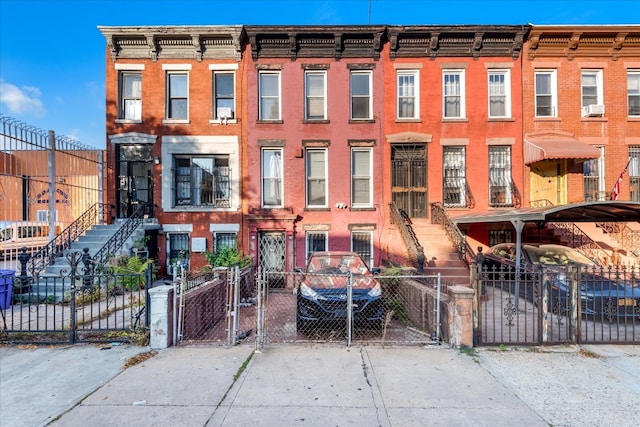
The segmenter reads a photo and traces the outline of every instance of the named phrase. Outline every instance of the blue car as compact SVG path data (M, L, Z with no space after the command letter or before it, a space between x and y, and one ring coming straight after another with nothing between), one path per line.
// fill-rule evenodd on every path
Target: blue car
M297 296L297 307L296 322L298 331L307 334L316 330L326 328L340 328L344 329L347 323L347 303L348 291L347 286L350 279L352 285L353 317L353 328L366 328L378 330L382 329L384 318L384 306L381 286L360 255L354 252L315 252L310 257L305 270L299 275L299 283L294 290Z
M555 314L566 315L569 311L570 293L567 276L569 265L579 266L579 285L580 311L582 315L598 320L612 321L618 318L640 318L640 283L635 275L619 275L617 271L602 267L598 265L573 248L554 244L523 244L521 253L522 283L520 287L520 296L537 303L539 298L537 284L541 274L546 274L545 281L549 290L548 308ZM511 291L515 268L515 245L511 243L503 243L492 247L485 256L484 264L488 272L493 273L493 280L504 280Z

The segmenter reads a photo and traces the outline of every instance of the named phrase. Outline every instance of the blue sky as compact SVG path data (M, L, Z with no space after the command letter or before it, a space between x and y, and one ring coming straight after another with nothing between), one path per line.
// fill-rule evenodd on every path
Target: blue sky
M246 24L269 25L353 25L380 24L403 25L458 24L608 24L640 24L640 8L637 0L485 0L187 0L0 0L0 113L32 126L76 139L86 145L101 148L106 147L105 124L105 40L96 26L171 25L227 25Z

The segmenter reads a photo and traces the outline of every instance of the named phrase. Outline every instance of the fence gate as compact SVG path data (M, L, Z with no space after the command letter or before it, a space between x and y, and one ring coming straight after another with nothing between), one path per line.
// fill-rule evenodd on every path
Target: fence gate
M2 308L2 318L4 330L9 341L39 343L129 341L131 332L138 330L145 331L149 324L149 313L146 309L149 299L148 286L151 282L151 264L144 274L130 273L107 266L94 270L93 266L85 268L81 252L71 252L66 255L70 268L62 271L59 276L12 276L13 287L9 305Z
M333 274L329 275L296 273L276 273L258 270L256 290L257 328L256 344L258 348L266 344L289 342L336 342L350 345L354 342L392 344L426 344L439 343L442 338L440 327L440 286L439 276L376 276L363 279L351 274ZM278 288L269 287L271 274L281 274L284 278L284 287ZM370 287L362 280L374 280L380 284L381 293L369 292Z
M474 265L472 280L476 294L476 302L474 310L475 345L530 345L572 343L623 343L640 344L640 285L637 269L612 269L595 266L591 267L565 266L523 266L518 274L509 266L505 265L501 268L489 268Z

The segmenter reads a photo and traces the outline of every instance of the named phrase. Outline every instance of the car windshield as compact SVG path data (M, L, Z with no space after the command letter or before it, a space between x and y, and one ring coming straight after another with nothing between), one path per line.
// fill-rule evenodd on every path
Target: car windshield
M312 256L309 262L307 270L308 273L325 274L346 274L350 272L353 274L368 274L368 269L360 257L353 255L340 255L328 254L324 255Z
M527 253L530 260L533 264L554 265L566 265L570 263L577 263L594 267L595 263L579 252L570 248L558 245L542 245L538 246L524 245L523 248Z

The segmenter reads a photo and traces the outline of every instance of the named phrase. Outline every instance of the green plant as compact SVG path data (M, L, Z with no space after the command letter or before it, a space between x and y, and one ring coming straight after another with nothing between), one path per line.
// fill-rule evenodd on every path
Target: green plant
M133 247L137 249L146 249L147 245L147 242L150 240L151 236L142 236L144 237L138 239L133 242Z
M237 245L230 247L226 247L214 252L205 251L204 254L209 264L215 267L228 267L237 266L241 268L251 265L252 261L251 257L244 255L242 251L238 249Z
M129 291L134 291L142 287L146 286L146 281L145 273L149 265L153 264L153 260L148 259L144 260L136 256L118 256L110 259L110 263L113 270L115 282L115 287L122 287Z

